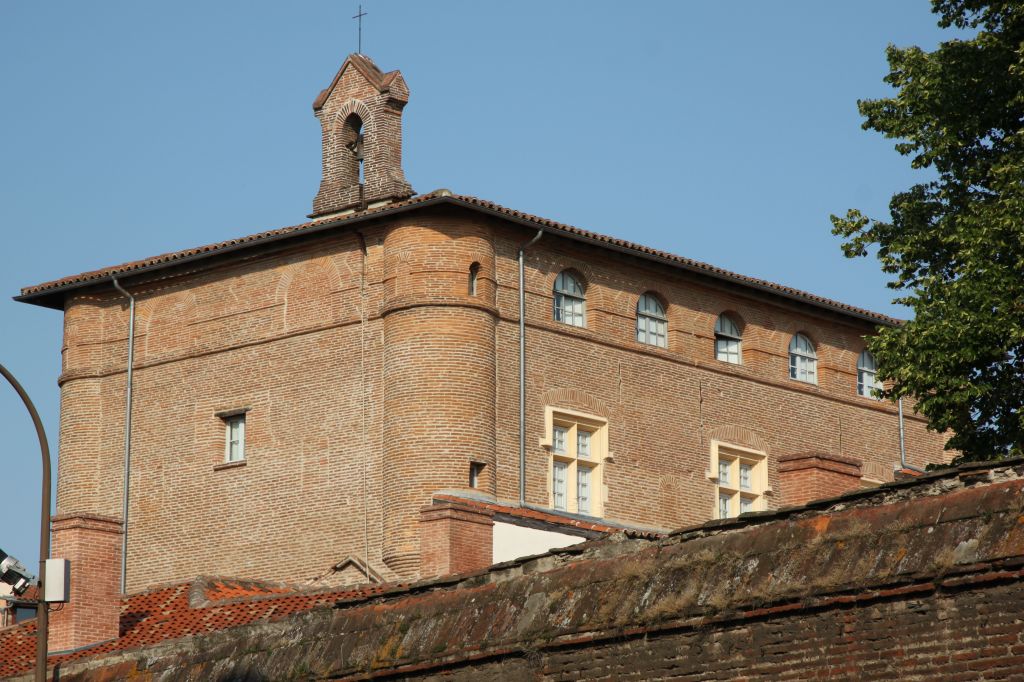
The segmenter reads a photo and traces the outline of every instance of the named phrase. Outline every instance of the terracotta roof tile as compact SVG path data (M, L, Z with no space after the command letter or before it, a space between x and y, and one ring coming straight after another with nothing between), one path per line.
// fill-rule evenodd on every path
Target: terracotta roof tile
M880 324L901 325L901 320L769 281L742 275L705 263L509 208L473 196L453 194L446 189L433 192L383 206L338 217L327 217L296 225L265 231L249 236L164 254L67 277L24 288L16 300L53 305L41 300L44 296L108 280L113 276L127 276L184 262L250 247L279 239L335 227L341 227L368 219L432 204L452 204L473 209L533 227L543 229L625 253L658 261L693 272L757 289Z
M255 622L276 620L292 614L323 606L332 606L340 600L363 599L382 593L382 587L374 586L297 592L295 588L252 581L214 578L198 578L190 582L161 587L129 596L122 601L120 621L120 635L117 639L66 654L49 656L49 665L89 656L139 647ZM0 679L29 671L34 666L36 622L32 619L0 631ZM211 600L197 605L191 597L196 591Z

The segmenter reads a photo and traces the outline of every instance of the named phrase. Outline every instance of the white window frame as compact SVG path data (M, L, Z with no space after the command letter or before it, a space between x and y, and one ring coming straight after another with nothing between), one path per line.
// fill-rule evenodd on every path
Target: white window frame
M667 348L667 331L668 319L663 305L658 297L652 293L645 293L638 298L637 309L636 326L637 342L662 348Z
M714 503L711 517L716 519L737 517L741 512L742 501L748 502L750 508L744 511L762 511L767 509L767 497L772 494L768 481L767 456L765 452L712 439L711 448L710 467L706 475L714 485ZM744 487L740 471L741 464L750 466L749 487ZM729 471L728 480L723 481L720 473L725 467ZM722 516L722 504L726 505L727 513L726 518Z
M720 314L716 320L714 332L715 340L715 354L716 360L732 364L742 364L742 338L739 326L728 314Z
M878 401L879 398L876 392L882 390L883 386L881 382L877 379L877 365L871 353L866 349L858 356L857 369L857 391L860 396Z
M549 451L548 464L549 505L552 509L601 518L607 499L607 492L604 482L604 464L608 456L607 419L566 409L545 407L545 436L540 439L540 445ZM564 501L556 493L556 467L564 466ZM557 448L559 441L554 435L556 428L565 429L564 448ZM583 432L591 434L586 440L589 446L588 452L582 452ZM580 501L583 483L586 483L587 503L582 505Z
M221 418L225 421L225 447L224 462L229 463L245 461L245 446L246 412L227 415ZM232 437L232 426L238 425L237 441L238 445L237 449L233 454L232 449L232 445L234 441Z
M818 381L817 376L817 355L813 342L804 333L795 333L789 345L789 354L790 378L802 382L816 385Z
M577 276L568 270L564 270L556 277L553 289L554 295L553 319L567 325L582 328L586 327L585 287L580 282Z

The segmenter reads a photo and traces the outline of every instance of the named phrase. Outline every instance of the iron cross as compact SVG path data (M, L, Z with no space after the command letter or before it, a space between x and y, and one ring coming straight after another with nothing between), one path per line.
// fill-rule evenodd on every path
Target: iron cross
M368 15L362 9L361 3L360 5L358 13L351 18L358 19L358 46L357 53L361 55L361 33L362 17Z

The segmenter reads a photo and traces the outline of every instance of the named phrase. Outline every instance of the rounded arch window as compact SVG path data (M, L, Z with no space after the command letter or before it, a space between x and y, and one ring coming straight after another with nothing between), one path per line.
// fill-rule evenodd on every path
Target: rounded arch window
M815 384L817 383L817 356L813 343L803 333L794 335L789 345L790 369L790 377L799 381Z
M637 308L637 314L636 333L638 342L663 348L667 348L667 318L664 307L656 295L650 293L646 293L639 297Z
M585 327L585 289L578 277L573 273L567 270L561 272L556 278L554 286L554 320L576 327Z
M480 268L480 262L474 262L469 266L468 289L468 294L475 297L478 293L478 283Z
M881 383L877 378L877 366L874 357L868 350L864 350L859 356L857 366L857 386L858 394L865 397L877 399L877 392L883 388Z
M742 360L741 343L742 339L739 326L732 317L722 313L717 319L715 325L715 356L717 360L734 364L741 364Z

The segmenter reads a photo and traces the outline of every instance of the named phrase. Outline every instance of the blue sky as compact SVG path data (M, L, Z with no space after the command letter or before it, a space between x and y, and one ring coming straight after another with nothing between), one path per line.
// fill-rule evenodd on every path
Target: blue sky
M917 179L889 141L861 129L855 100L888 95L884 49L888 43L932 48L944 38L926 0L739 2L391 2L364 0L363 50L385 70L401 69L412 91L405 113L404 166L412 186L421 194L442 187L901 317L875 260L847 261L830 231L828 215L854 206L884 217L889 197ZM17 375L37 403L56 451L62 314L9 300L21 287L116 263L304 221L319 181L320 140L310 104L356 44L355 1L95 2L6 0L0 7L0 362ZM40 465L32 424L12 389L0 384L0 478L4 508L0 547L34 567L37 554Z

